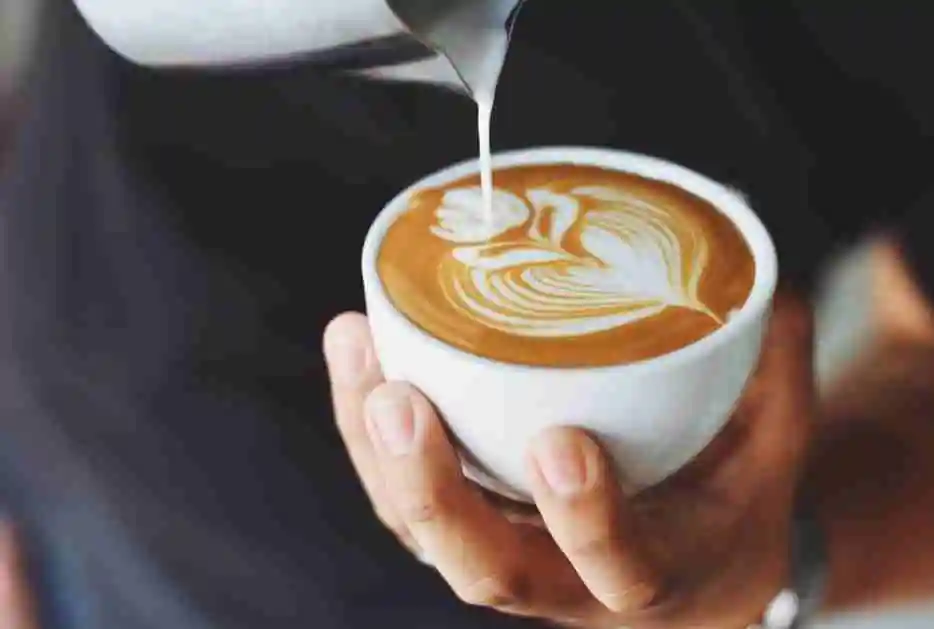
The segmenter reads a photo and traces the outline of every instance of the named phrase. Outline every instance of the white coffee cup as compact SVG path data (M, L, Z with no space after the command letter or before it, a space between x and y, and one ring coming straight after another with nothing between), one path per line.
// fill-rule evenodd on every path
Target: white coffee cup
M772 241L762 223L740 194L684 167L643 155L605 149L552 147L515 151L494 156L493 167L564 163L597 166L669 182L712 203L738 227L754 255L756 269L753 287L746 302L721 329L681 349L652 359L615 366L568 368L507 364L468 353L427 334L394 308L379 278L376 265L379 248L389 226L407 207L414 191L447 184L479 172L476 159L461 163L422 179L391 201L375 220L365 241L362 264L367 309L378 359L388 380L407 381L423 392L439 411L462 450L466 474L481 485L515 499L529 500L530 491L524 464L529 441L546 427L571 425L584 428L599 439L614 460L626 487L635 491L660 482L698 455L724 426L758 362L762 339L770 312L777 279L777 259Z

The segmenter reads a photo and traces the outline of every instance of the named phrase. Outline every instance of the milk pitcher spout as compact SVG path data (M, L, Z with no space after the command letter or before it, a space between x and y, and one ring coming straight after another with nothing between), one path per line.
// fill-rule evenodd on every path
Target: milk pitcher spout
M262 0L73 0L90 26L114 51L139 64L166 67L231 67L297 60L341 70L368 72L429 64L441 56L449 61L466 91L474 95L477 83L501 68L510 31L522 0ZM396 75L431 82L446 82L433 73L384 73L387 77Z

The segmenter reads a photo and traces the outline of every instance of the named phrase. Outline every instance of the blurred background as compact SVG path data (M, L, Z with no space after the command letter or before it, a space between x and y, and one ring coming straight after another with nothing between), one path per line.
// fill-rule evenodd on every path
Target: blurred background
M0 153L5 145L12 127L13 112L17 109L13 104L16 92L14 88L26 65L33 42L34 22L40 0L0 0Z
M827 268L821 296L818 320L819 333L817 362L822 378L829 379L838 368L859 352L861 345L865 340L861 335L873 301L867 290L865 247L858 246L846 252ZM39 0L0 0L0 170L18 117L26 106L18 89L29 65L30 54L42 42L36 42L34 37L35 15ZM826 627L881 629L917 629L934 627L934 611L920 609L878 616L849 617L827 622Z

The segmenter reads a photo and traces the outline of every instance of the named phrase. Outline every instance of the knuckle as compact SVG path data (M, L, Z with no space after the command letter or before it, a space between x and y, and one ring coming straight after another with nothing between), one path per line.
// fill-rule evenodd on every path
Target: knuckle
M435 524L444 519L447 514L455 512L458 507L454 493L453 488L432 488L428 490L416 490L405 498L401 499L398 507L402 520L411 526L418 526Z
M605 607L617 613L634 614L645 612L656 605L661 591L655 571L626 550L626 544L612 535L594 537L581 541L568 552L568 556L573 558L575 564L606 565L607 561L622 562L608 572L608 581L604 582L605 589L594 590L591 583L591 592Z
M523 606L529 601L531 590L531 581L527 575L521 572L510 572L495 576L489 576L478 579L461 588L457 592L458 598L468 605L501 610L507 610Z
M585 561L593 559L601 560L617 555L618 545L617 541L608 536L601 536L586 539L572 544L568 550L568 554L580 560Z
M430 524L438 521L442 510L441 506L431 497L426 496L410 500L404 503L400 508L403 521L415 526Z

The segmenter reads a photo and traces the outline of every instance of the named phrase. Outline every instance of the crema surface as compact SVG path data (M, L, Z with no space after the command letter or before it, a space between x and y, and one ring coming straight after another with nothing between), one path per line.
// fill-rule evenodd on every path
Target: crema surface
M396 308L426 332L460 349L501 361L526 364L563 366L608 365L650 358L676 350L713 332L725 323L731 311L742 307L751 290L755 273L754 258L739 230L710 203L671 184L595 167L559 164L517 167L496 171L493 220L486 219L476 177L460 180L442 188L418 191L407 210L390 227L379 252L378 271L389 296Z

